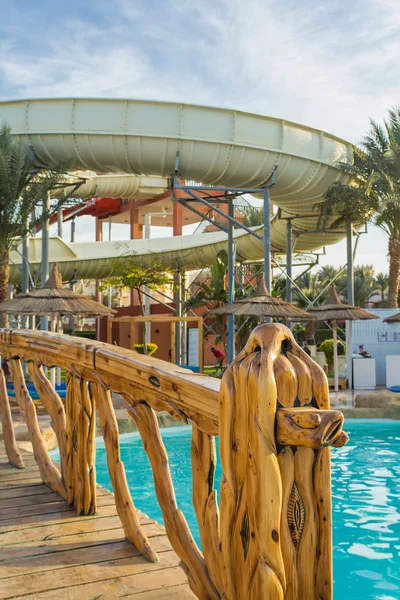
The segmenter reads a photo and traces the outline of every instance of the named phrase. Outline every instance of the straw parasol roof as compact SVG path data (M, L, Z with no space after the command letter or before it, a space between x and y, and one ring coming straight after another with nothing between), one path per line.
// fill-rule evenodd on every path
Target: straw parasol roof
M13 299L0 304L0 312L15 315L27 315L46 316L54 314L67 315L96 316L107 316L115 314L116 311L101 304L85 296L63 288L61 276L58 271L58 264L55 265L44 287L40 289L35 289L27 293L16 295Z
M323 305L309 309L308 312L314 316L319 321L367 320L378 319L379 317L361 308L349 305L343 304L340 300L334 284L332 284L327 301Z
M399 323L400 321L400 312L384 319L383 322L389 323Z
M291 304L279 298L272 297L265 287L264 277L262 274L259 278L253 294L249 297L237 300L232 305L226 305L211 311L211 314L228 314L252 316L276 318L282 318L290 320L310 320L314 318L313 316Z

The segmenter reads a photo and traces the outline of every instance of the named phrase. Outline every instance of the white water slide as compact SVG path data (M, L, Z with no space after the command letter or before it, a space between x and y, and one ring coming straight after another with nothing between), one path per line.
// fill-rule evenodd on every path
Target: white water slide
M87 182L75 195L79 197L110 196L144 200L166 191L169 176L174 172L176 156L178 151L180 176L184 179L214 186L257 188L265 183L276 166L276 184L271 190L271 202L280 208L284 217L293 217L293 231L296 237L295 252L311 251L340 240L344 234L316 232L317 217L308 218L330 184L345 177L336 166L338 161L352 162L352 144L326 133L284 120L232 110L166 102L111 99L45 99L0 102L0 123L7 122L12 128L12 132L23 139L43 161L68 161L71 169L93 171L104 175ZM162 254L166 262L186 268L200 268L210 264L220 249L226 247L226 234L218 232L183 237L128 241L126 248L144 255ZM67 243L53 238L50 249L51 262L59 261L64 280L71 277L75 268L79 278L103 278L110 274L110 259L121 254L120 242ZM238 259L255 260L263 258L263 244L245 231L236 231ZM272 251L285 253L286 220L274 218L271 225ZM31 240L30 261L36 264L41 261L38 240ZM13 261L20 262L19 254L14 252ZM19 277L14 271L13 281Z

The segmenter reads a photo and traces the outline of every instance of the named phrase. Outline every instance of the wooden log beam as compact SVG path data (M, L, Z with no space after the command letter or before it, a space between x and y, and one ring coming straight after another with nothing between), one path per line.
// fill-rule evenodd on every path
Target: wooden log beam
M42 438L38 421L35 407L27 389L20 359L12 359L9 364L13 378L16 396L21 412L25 420L32 445L35 459L38 465L43 482L54 491L66 499L67 495L66 487L61 479L60 473L53 463L45 446Z
M14 466L19 469L24 469L24 463L16 443L15 434L12 419L4 372L1 368L0 370L0 410L4 443L8 461Z
M152 562L156 562L158 559L157 553L152 549L149 541L140 524L138 514L131 497L127 481L123 462L121 460L118 427L109 391L99 384L92 384L93 394L96 399L97 409L101 428L106 449L108 466L110 477L114 492L117 511L122 523L126 537L142 554Z
M141 394L157 410L166 410L179 419L192 419L204 431L212 435L218 434L218 421L219 407L218 402L219 380L191 372L175 365L122 348L94 341L87 342L81 338L46 332L39 332L16 330L11 333L7 330L0 330L0 352L9 358L17 357L27 361L35 361L49 367L57 365L89 381L98 382L100 377L105 384L118 393L120 389L131 389L134 395ZM164 408L159 408L160 404L164 404Z

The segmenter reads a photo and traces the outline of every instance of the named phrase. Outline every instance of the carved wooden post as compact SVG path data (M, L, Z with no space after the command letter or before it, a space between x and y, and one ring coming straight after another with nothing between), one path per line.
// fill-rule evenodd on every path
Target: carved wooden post
M198 523L203 554L208 571L215 586L220 593L223 589L220 559L219 512L214 484L214 477L216 466L216 455L215 438L201 431L194 423L192 429L192 447L191 451L193 486L193 502Z
M151 547L148 538L141 527L136 509L131 498L126 478L124 465L120 457L120 450L118 426L113 407L110 392L104 388L101 384L92 384L93 390L93 394L96 399L100 424L106 449L108 466L109 473L115 496L115 500L117 511L122 523L126 537L140 552L152 562L156 562L159 559L156 553Z
M223 581L220 589L222 597L238 600L269 598L276 600L332 600L331 494L329 445L338 447L346 443L348 436L342 431L343 417L339 411L329 411L328 383L322 369L297 345L289 329L282 325L261 325L253 331L246 346L226 372L221 385L220 450L223 473L221 485L220 530Z
M24 464L17 446L15 436L10 407L4 372L0 367L0 411L2 423L2 429L6 453L10 464L20 469L24 468Z
M42 403L52 420L51 424L56 433L60 456L60 467L62 480L66 485L66 421L64 405L43 370L41 365L30 360L27 364L28 370Z
M134 405L127 411L136 423L152 468L156 491L159 504L162 511L167 534L175 551L181 560L181 565L187 574L189 585L198 598L205 600L219 600L220 596L211 578L203 557L194 540L184 516L177 506L173 485L168 464L168 457L160 433L157 419L153 410L145 403L139 403ZM130 400L124 396L128 402Z
M220 425L219 430L220 452L223 474L221 485L221 503L220 507L222 570L225 598L239 600L257 600L263 598L283 600L286 582L280 535L282 498L282 485L275 442L276 389L273 358L280 352L280 342L273 328L253 332L245 348L230 365L223 378L220 393Z
M26 423L33 449L35 459L38 465L43 482L47 485L54 491L60 494L64 498L68 497L65 486L61 479L60 473L53 463L45 446L42 438L39 426L35 407L27 389L21 363L19 359L11 359L9 363L14 383L16 398Z
M79 514L89 515L96 512L95 445L96 414L94 400L90 396L87 382L78 376L67 373L66 378L66 470L68 497L69 504L73 505Z

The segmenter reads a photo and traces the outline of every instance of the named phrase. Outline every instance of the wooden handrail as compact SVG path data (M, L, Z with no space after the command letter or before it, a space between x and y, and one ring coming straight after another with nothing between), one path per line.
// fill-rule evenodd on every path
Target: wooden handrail
M135 420L152 468L156 491L167 533L186 573L193 592L202 600L241 600L254 599L287 600L332 599L330 446L339 447L346 443L342 413L329 409L329 391L325 373L296 343L290 330L281 324L260 325L253 331L245 348L227 369L222 382L119 347L51 333L17 330L0 330L0 354L9 360L19 406L26 420L35 455L44 482L61 495L81 514L92 514L96 509L95 462L95 418L97 414L105 444L108 466L117 508L126 536L150 561L158 559L141 527L120 456L118 428L110 393L118 392L126 402L128 414ZM193 500L203 551L198 548L183 515L177 506L167 456L155 414L156 410L167 410L174 418L192 422L192 454ZM35 409L25 382L21 361L26 361L29 373L55 429L60 450L60 471L52 462L41 439ZM0 372L0 403L7 427L6 449L11 463L21 468L8 418L9 408L4 378ZM50 384L42 366L65 368L67 389L65 405ZM216 458L215 435L219 437L219 452L223 472L218 505L214 481Z

